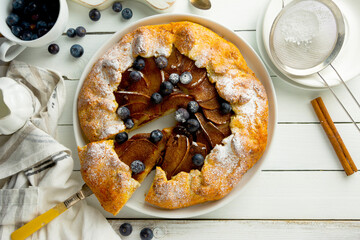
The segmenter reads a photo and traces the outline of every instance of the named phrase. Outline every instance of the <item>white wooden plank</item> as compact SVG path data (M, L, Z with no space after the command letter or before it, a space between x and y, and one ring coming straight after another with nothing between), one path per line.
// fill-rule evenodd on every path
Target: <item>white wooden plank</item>
M212 1L212 6L211 10L205 11L196 9L190 5L189 1L182 0L178 0L175 5L172 12L175 13L187 13L194 14L214 19L218 22L234 30L244 30L255 29L258 15L261 10L268 4L269 0L259 0L255 1L239 0L236 1L232 0ZM132 9L133 13L133 18L127 21L122 19L121 14L117 14L112 11L111 8L101 11L102 17L98 22L92 22L88 16L89 9L78 5L70 1L68 1L70 12L69 27L75 27L81 25L87 26L88 31L93 32L116 31L123 27L135 21L154 14L155 12L146 6L135 1L127 1L123 2L123 8L128 7Z
M320 124L279 124L276 135L273 143L271 151L263 165L262 170L342 170L342 167ZM359 149L360 135L354 131L354 127L350 124L337 124L337 127L355 163L360 167L360 147ZM58 127L59 141L72 150L75 163L74 170L80 169L72 125L67 125Z
M214 211L194 218L199 219L295 219L339 219L360 220L360 192L356 190L360 183L360 174L355 174L348 178L343 172L266 172L262 171L246 187L242 189L238 196L228 204ZM126 207L126 205L115 218L149 218L149 216L136 212ZM91 196L88 200L88 203L96 207L108 218L114 218L114 216L104 211L99 204L95 196ZM73 173L80 180L80 172L77 171Z
M126 222L130 223L133 228L131 235L122 239L135 240L139 239L139 235L141 230L146 227L151 229L154 234L154 240L159 239L165 240L169 239L173 240L194 239L200 240L217 239L226 239L230 240L241 239L249 239L256 240L261 239L272 240L287 239L316 240L348 240L358 239L360 231L360 223L356 221L337 221L333 222L329 221L255 221L227 220L215 221L211 220L205 221L177 220L172 221L160 220L132 220L121 219L117 220L108 220L114 229L119 235L119 229L120 225Z

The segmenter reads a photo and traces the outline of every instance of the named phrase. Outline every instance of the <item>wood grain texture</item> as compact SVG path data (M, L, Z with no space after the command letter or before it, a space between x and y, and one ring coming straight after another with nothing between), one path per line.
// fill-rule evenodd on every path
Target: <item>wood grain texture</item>
M303 239L301 240L349 240L358 239L360 232L360 222L354 221L338 221L334 222L328 221L318 221L314 222L308 221L252 221L230 220L215 221L209 220L204 221L184 220L175 220L171 221L161 220L109 220L113 228L119 235L119 227L122 223L129 222L133 227L132 235L122 238L128 240L135 240L139 239L139 232L145 227L152 229L154 236L153 240L173 240L194 239L198 240L219 239L235 240L236 239L248 239L255 240L259 239L276 240Z

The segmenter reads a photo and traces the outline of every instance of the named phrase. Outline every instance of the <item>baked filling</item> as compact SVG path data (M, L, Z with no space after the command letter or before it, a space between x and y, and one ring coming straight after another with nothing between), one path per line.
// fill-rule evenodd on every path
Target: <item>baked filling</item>
M78 114L81 127L89 143L78 148L82 177L94 193L105 210L116 215L128 200L151 170L156 167L154 179L144 201L152 205L168 209L177 209L223 198L233 189L247 171L260 159L266 147L268 119L268 103L265 88L247 65L238 48L206 27L190 22L175 22L167 24L143 26L125 35L97 60L84 81L78 97ZM129 139L127 132L175 110L176 126L147 133L138 134Z
M114 92L119 108L125 107L130 110L130 118L134 123L132 129L137 128L146 123L177 110L181 113L185 111L186 118L180 116L177 120L180 121L175 127L162 129L162 139L158 142L153 143L150 139L150 134L137 134L128 140L120 143L115 142L115 150L120 160L130 166L136 160L140 160L144 165L144 171L132 174L133 178L141 182L155 166L160 166L166 173L168 179L182 171L188 172L192 169L201 169L202 164L198 164L193 157L204 158L216 144L220 144L223 139L231 134L229 125L231 112L225 114L220 105L227 102L218 95L214 85L208 80L206 69L196 67L194 61L183 55L174 47L170 57L162 59L166 67L158 66L154 57L148 58L141 58L144 64L143 69L137 70L133 66L122 74L122 80L116 91ZM179 81L175 84L171 84L171 93L167 94L161 90L161 83L165 82L169 83L170 75L180 77L184 73L193 78L187 85ZM162 99L161 103L156 103L150 99L154 93L161 93ZM189 102L198 103L198 109L192 112L188 111ZM198 128L194 130L188 124L189 120L198 124Z

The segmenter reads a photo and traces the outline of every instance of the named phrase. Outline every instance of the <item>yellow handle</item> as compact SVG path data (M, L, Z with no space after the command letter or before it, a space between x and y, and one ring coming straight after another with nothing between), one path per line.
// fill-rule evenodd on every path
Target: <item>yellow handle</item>
M65 207L64 203L59 203L54 207L41 215L37 217L18 229L11 234L11 239L14 240L21 240L25 239L44 226L54 219L62 213L67 210L66 205Z

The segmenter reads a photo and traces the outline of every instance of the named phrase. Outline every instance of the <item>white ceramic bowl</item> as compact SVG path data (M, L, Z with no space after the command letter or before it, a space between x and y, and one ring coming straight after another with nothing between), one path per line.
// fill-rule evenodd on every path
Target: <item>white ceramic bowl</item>
M7 40L0 45L0 60L7 62L12 60L19 54L27 47L39 47L44 46L55 40L63 33L67 23L69 13L68 12L68 8L66 0L55 0L60 2L59 14L57 19L53 27L43 36L37 39L29 41L24 41L16 37L11 31L11 30L6 23L6 17L10 14L12 7L12 0L2 0L0 7L0 32Z
M94 64L97 60L108 49L127 33L132 31L141 26L148 25L161 24L178 21L191 21L202 25L217 33L237 46L246 60L249 66L264 85L267 93L269 104L269 114L268 141L266 150L262 157L254 167L248 171L237 185L227 196L220 200L196 205L191 207L174 210L169 210L157 208L145 202L144 197L150 187L154 174L150 174L139 189L134 194L125 206L143 213L154 216L168 218L188 218L207 213L225 205L239 195L241 191L249 182L259 172L262 165L268 154L274 134L277 121L277 109L275 91L270 77L264 65L253 49L241 38L231 30L211 20L199 16L183 14L162 14L145 18L134 23L130 26L114 34L112 38L101 47L94 55L85 68L83 72L75 95L75 99L73 107L73 122L76 144L82 147L87 143L80 128L77 112L77 99L84 80ZM165 117L158 120L158 126L162 128L169 123L171 117ZM139 129L146 133L146 129L151 123ZM101 209L101 205L97 204L97 208Z

